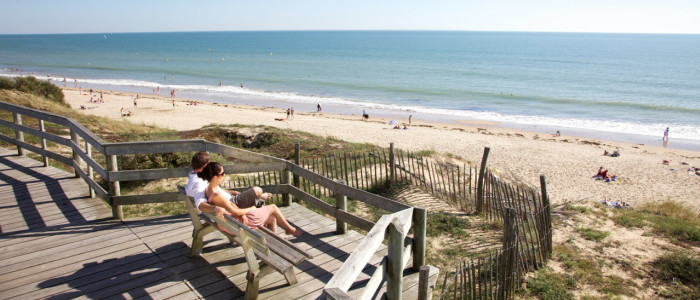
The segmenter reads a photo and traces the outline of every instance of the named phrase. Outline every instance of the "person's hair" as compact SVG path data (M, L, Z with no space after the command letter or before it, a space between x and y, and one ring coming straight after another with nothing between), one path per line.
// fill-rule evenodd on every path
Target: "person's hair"
M199 169L208 164L210 160L210 156L208 152L202 151L201 152L197 152L192 158L191 163L192 168L195 170Z
M218 162L212 162L208 164L207 164L201 172L197 173L197 176L202 179L206 181L211 181L213 177L219 175L223 169L223 166Z

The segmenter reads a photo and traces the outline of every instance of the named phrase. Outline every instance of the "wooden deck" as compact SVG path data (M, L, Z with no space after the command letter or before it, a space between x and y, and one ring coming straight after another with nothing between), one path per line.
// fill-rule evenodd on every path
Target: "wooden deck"
M45 169L40 162L17 156L15 151L0 148L0 283L0 298L5 299L131 298L152 299L176 298L189 299L223 299L242 298L246 285L246 265L240 247L231 247L224 236L217 233L206 237L202 257L194 258L188 257L192 226L188 216L184 215L122 220L111 220L111 211L100 198L89 199L87 184L73 175L51 167ZM261 280L259 298L264 299L312 299L321 298L322 289L364 236L354 231L341 235L334 234L335 222L296 204L281 209L291 223L308 233L291 241L309 251L315 258L299 265L295 270L299 283L289 287L281 274L268 275ZM386 246L381 246L349 293L356 296L386 252ZM406 269L404 275L404 299L416 299L418 274ZM437 269L431 268L430 284L434 286L437 276Z

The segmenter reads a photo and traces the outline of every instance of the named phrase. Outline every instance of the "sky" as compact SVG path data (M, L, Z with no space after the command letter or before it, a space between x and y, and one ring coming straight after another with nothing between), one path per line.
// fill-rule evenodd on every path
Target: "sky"
M148 0L94 1L0 0L3 12L0 21L0 34L74 33L159 32L186 31L245 31L268 30L448 30L471 31L602 32L628 33L687 33L700 34L700 0L466 0L402 1L362 0L348 1L318 0L222 1Z

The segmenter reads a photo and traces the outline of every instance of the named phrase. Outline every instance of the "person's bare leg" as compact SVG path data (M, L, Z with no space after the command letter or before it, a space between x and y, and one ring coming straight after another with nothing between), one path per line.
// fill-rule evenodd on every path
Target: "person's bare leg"
M277 219L275 215L270 214L270 215L266 221L265 224L266 227L275 233L277 233Z
M280 226L285 229L285 233L287 234L291 234L297 237L301 235L302 234L302 230L301 229L297 229L291 226L287 221L277 206L273 204L270 205L270 215L271 217L275 217Z

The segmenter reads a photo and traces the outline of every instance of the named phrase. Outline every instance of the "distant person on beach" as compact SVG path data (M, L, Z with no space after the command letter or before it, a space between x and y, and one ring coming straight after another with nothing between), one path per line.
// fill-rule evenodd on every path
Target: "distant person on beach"
M412 115L409 115L408 120L408 124L410 127L412 120Z
M244 88L244 86L242 82L240 85L241 88Z
M78 86L78 82L76 78L75 80L75 88L79 87Z
M317 106L317 112L321 112L322 110L320 103L318 103Z
M664 141L668 141L669 129L669 128L668 126L664 132L663 139Z
M363 110L362 117L363 121L365 121L369 119L369 115L364 111L366 110Z
M63 87L66 87L66 79L65 76L62 82L63 84Z
M292 107L290 109L291 117L292 121L294 118L294 108Z
M289 107L286 111L287 116L286 119L289 120L290 118L290 112L291 114L290 109Z
M219 85L220 86L222 86L222 82L220 80Z
M556 137L559 137L560 136L560 132L558 129L555 134Z
M134 108L137 108L137 101L138 100L134 99L133 104L134 104ZM138 99L138 94L137 97Z

